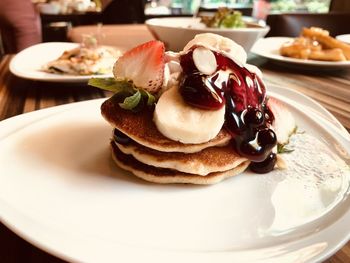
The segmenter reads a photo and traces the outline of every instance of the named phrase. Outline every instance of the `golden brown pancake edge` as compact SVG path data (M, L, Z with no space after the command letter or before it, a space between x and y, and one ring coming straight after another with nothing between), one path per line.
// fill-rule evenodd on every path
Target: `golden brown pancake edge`
M218 183L227 178L232 177L241 173L247 168L250 162L248 161L243 162L233 169L227 170L227 171L211 173L205 176L196 175L185 173L170 169L164 168L159 168L148 165L138 161L131 155L123 154L115 144L111 142L112 157L113 159L119 167L132 173L136 176L144 180L155 183L166 184L178 183L193 184L197 184L206 185Z
M208 147L199 152L193 153L167 152L161 152L145 147L134 142L131 142L125 145L116 143L117 146L122 153L132 155L137 160L143 163L160 168L174 169L186 173L200 175L206 175L210 173L224 171L232 169L239 165L247 159L240 156L235 152L230 144L220 147Z

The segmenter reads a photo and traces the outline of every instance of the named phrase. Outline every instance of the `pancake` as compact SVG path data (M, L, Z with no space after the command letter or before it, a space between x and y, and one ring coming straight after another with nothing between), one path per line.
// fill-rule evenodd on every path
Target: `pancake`
M126 145L116 143L117 146L122 153L133 156L137 160L143 163L160 168L166 168L176 170L182 172L204 176L214 172L223 172L234 168L238 166L243 162L247 161L247 159L240 156L233 150L231 144L221 147L210 147L196 153L164 152L160 152L140 145L134 142L131 142Z
M200 184L204 185L213 184L217 183L227 178L234 176L243 172L249 165L249 161L244 162L232 169L226 171L220 172L211 173L205 176L196 175L185 173L170 169L163 168L159 168L145 164L136 160L132 155L127 155L122 153L116 145L115 143L111 142L112 154L113 159L118 166L125 170L132 172L136 176L144 180L155 183L169 184L170 183L181 183Z
M231 139L231 135L223 128L216 137L208 142L199 144L185 144L169 139L160 133L153 122L153 110L146 107L141 111L136 113L129 110L125 110L118 106L118 103L114 97L112 97L105 101L101 106L101 111L102 115L111 125L125 134L138 143L149 148L163 152L178 152L191 153L198 152L209 147L227 145Z

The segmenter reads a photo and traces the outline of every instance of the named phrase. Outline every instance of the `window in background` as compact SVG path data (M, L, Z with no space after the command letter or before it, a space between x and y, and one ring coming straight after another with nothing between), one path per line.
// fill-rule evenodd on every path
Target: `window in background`
M328 12L330 3L331 0L225 0L227 1L219 0L202 0L200 5L207 7L216 7L224 5L228 5L233 7L253 6L253 2L258 1L265 1L270 3L271 9L272 11L281 12L293 12L297 11L302 12ZM174 0L180 2L182 0Z
M330 3L331 0L271 0L271 9L272 11L283 12L293 12L297 11L302 12L316 12L320 13L324 12L328 12Z
M226 6L233 8L252 7L256 5L258 1L268 2L269 8L271 12L329 12L330 0L146 0L146 14L152 14L156 15L161 9L164 13L162 14L190 14L196 12L199 6L209 9L221 7ZM164 12L164 7L168 8L168 12Z

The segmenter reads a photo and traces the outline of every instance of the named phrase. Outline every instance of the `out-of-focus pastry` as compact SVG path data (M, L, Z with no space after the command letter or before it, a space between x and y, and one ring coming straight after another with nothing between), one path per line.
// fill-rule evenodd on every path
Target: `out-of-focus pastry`
M315 51L321 51L322 48L319 43L308 38L303 37L299 37L290 42L288 42L282 45L280 49L280 53L284 56L285 56L302 59L308 59L311 53Z
M84 40L82 44L73 49L64 51L62 55L55 60L51 61L43 66L42 70L49 73L67 75L95 75L112 73L113 66L115 61L118 57L123 54L119 51L112 47L98 45L95 39L91 37Z
M314 27L309 28L303 28L300 37L296 38L292 41L284 44L280 47L280 54L284 56L301 59L306 59L326 61L343 61L350 60L350 45L344 43L334 38L329 35L329 31L320 28Z

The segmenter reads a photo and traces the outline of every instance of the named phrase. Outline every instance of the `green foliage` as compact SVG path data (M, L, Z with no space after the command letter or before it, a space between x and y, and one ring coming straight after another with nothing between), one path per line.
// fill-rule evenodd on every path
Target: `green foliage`
M232 10L233 9L225 8L219 8L217 12L212 16L210 17L206 16L202 16L201 18L201 22L205 24L207 27L214 28L239 28L246 27L246 26L242 18L242 16L241 12Z
M271 9L272 11L285 12L301 11L316 12L326 12L329 10L330 0L304 0L300 1L290 0L277 0L273 1L269 1L271 2Z
M138 89L133 95L126 97L122 103L119 103L119 106L124 109L131 110L137 107L137 106L140 102L141 98L142 98L141 93Z

